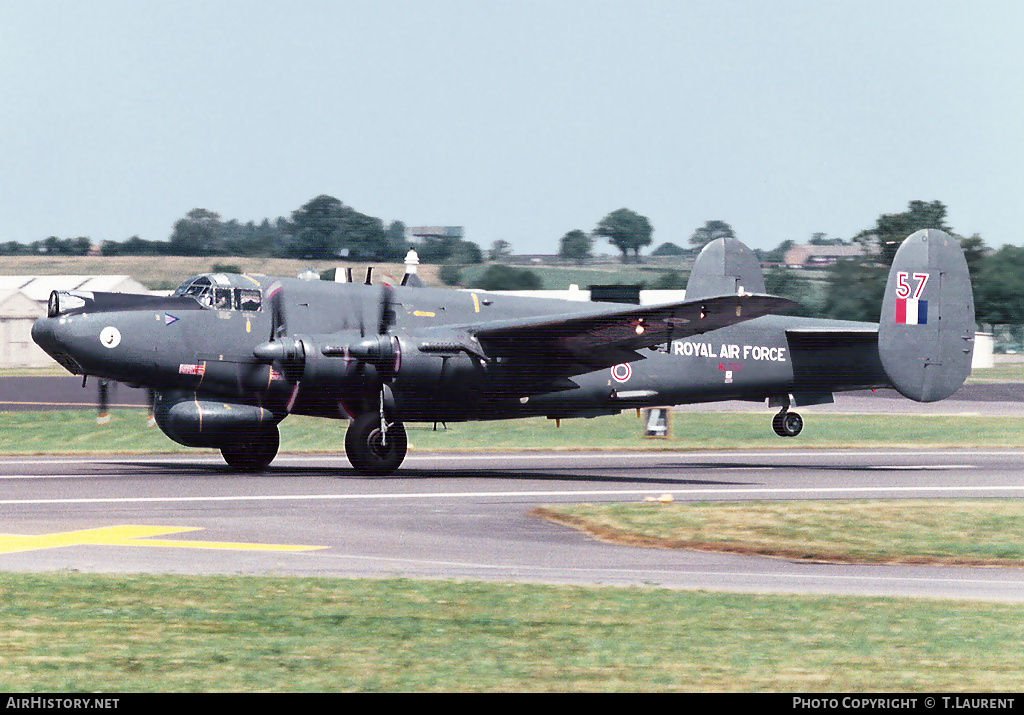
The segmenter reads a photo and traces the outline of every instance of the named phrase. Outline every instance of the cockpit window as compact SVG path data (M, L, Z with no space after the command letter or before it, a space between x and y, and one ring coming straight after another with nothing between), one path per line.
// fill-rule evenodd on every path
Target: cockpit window
M262 296L261 290L256 289L242 289L219 285L215 286L208 276L198 276L184 283L175 290L173 295L193 297L203 306L220 310L229 310L249 312L261 312ZM222 280L217 283L226 282Z
M235 289L235 308L238 310L252 312L261 311L261 306L262 295L259 290L243 289Z
M220 287L214 289L214 298L213 307L222 310L231 310L233 306L232 301L232 292L230 288L218 288Z
M183 291L182 295L193 297L203 306L211 307L213 304L213 288L209 285L203 285L195 282Z

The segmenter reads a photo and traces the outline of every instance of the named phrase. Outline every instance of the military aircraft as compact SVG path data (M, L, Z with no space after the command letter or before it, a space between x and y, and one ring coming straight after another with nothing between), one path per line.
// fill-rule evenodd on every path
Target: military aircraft
M46 317L34 323L32 338L70 372L155 390L154 418L167 437L186 446L218 448L229 466L244 471L264 470L278 453L280 422L293 413L348 421L344 448L355 471L376 476L394 472L408 451L404 422L449 422L543 416L556 419L614 414L626 409L728 400L759 400L779 409L771 423L779 436L797 436L804 421L791 407L830 403L836 391L892 387L913 400L929 402L953 395L970 372L975 325L972 292L964 256L956 240L939 230L924 230L907 237L897 253L888 280L879 324L780 316L793 302L766 294L760 268L751 250L735 239L713 241L696 257L683 302L654 306L580 302L424 287L413 274L397 285L352 283L213 273L189 278L170 296L53 292Z

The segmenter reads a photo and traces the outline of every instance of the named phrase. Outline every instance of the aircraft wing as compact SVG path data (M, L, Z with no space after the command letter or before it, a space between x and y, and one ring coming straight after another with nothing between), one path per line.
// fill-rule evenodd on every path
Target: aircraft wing
M793 307L795 303L787 299L765 295L727 295L686 302L624 309L620 306L609 306L609 310L573 315L545 316L466 325L465 329L476 338L488 358L507 358L536 366L544 363L549 374L572 375L643 358L636 350L661 344L676 339L717 329Z

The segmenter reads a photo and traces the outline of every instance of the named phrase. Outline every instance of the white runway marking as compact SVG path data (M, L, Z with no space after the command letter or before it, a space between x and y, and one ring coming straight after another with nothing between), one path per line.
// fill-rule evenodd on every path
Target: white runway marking
M425 499L457 499L583 497L624 496L645 496L653 494L672 494L684 496L703 495L710 496L735 495L748 497L754 495L776 496L789 495L839 496L843 495L928 493L933 494L954 494L971 492L1004 493L1024 492L1024 485L978 485L980 486L836 487L739 488L732 487L691 489L652 487L644 489L588 490L439 492L388 493L384 494L301 494L279 495L238 495L171 497L97 497L0 500L0 505L77 504L187 503L241 502L319 501Z

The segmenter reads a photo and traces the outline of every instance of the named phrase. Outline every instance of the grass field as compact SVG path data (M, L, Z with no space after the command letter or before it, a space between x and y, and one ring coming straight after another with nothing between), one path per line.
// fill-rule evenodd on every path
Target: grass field
M539 277L544 290L566 290L574 284L585 290L591 285L652 285L665 274L673 272L681 274L685 278L689 271L689 263L685 266L643 266L609 264L598 267L594 266L583 267L565 266L513 266L518 269L527 269ZM464 266L460 269L461 285L469 286L482 275L489 266L481 264Z
M928 600L784 596L675 592L657 589L560 587L433 581L282 578L0 574L0 688L8 692L271 692L330 691L497 692L1014 692L1020 688L1024 650L1024 606Z
M715 503L684 503L592 504L548 506L537 511L540 516L578 528L598 538L618 543L661 548L677 548L774 556L819 562L868 563L913 563L996 566L1019 566L1024 564L1024 502L1014 499L982 500L881 500Z
M834 414L805 415L805 430L795 439L778 438L770 429L771 411L747 413L674 413L669 439L647 439L642 436L644 423L632 412L602 418L555 421L542 418L486 422L407 425L411 451L605 450L616 449L664 450L777 449L808 449L849 447L917 448L922 447L1024 447L1024 422L1000 417L965 415L918 415L894 420L888 415ZM97 425L92 410L0 413L0 454L86 453L196 452L172 442L154 427L148 426L144 410L116 410L109 425ZM344 422L292 416L281 423L281 450L300 452L337 452L342 463Z

